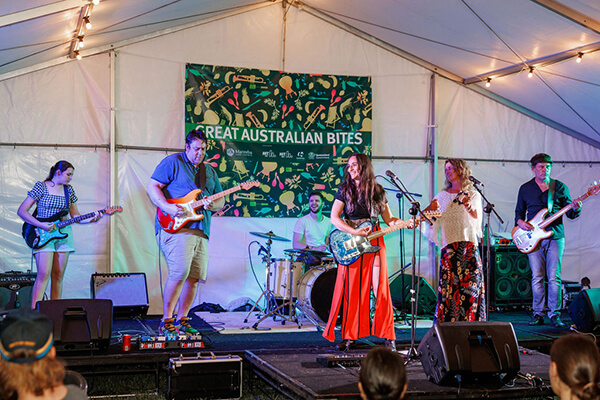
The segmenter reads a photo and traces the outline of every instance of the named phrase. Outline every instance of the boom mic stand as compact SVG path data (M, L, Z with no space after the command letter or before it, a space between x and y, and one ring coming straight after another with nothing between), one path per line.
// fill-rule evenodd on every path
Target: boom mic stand
M413 224L412 258L413 272L411 282L411 335L411 344L407 355L409 359L416 359L418 355L415 348L416 326L416 319L418 311L418 296L419 288L416 289L416 299L415 296L416 276L418 272L415 268L417 267L416 260L416 234L417 224ZM405 195L412 205L409 212L415 222L416 222L416 216L419 215L425 220L432 224L428 217L424 214L420 208L420 204L405 187L401 180L390 171L385 172L390 178L395 186Z
M493 204L489 202L478 186L477 182L473 181L473 186L479 193L486 204L483 210L486 215L486 222L484 239L485 243L485 256L486 256L484 285L487 291L485 302L486 306L486 320L489 319L490 306L490 299L491 291L489 287L489 283L491 280L490 270L491 272L491 262L490 227L490 219L492 210L502 225L504 222L495 209Z

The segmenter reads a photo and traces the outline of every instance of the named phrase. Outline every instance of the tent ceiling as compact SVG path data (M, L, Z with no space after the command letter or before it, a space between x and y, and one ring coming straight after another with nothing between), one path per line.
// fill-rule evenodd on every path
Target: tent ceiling
M293 3L309 13L360 35L382 46L392 49L427 68L514 107L600 149L600 73L600 3L596 0L421 0L304 0ZM7 0L0 3L0 80L34 69L67 61L80 15L89 2L82 0ZM196 22L219 18L256 7L272 5L282 7L278 1L237 0L102 0L92 11L93 28L86 33L83 55L102 51ZM581 63L575 63L579 51L584 53ZM531 66L535 70L532 79L527 76ZM488 77L492 78L490 88L484 87Z

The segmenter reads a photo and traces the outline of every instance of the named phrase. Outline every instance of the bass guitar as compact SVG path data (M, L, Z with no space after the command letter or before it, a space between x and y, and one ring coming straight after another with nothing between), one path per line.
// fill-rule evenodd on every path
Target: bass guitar
M205 217L201 212L204 206L206 200L213 201L229 194L243 189L247 190L260 184L258 181L248 181L231 188L204 198L198 199L202 192L201 188L190 192L184 197L176 199L168 199L167 202L173 204L178 204L184 209L185 213L181 216L177 217L173 217L167 213L165 213L159 208L157 208L157 216L159 223L163 230L169 233L175 233L187 223L191 221L200 221Z
M68 210L64 210L48 218L36 218L41 222L51 222L58 221L60 222L55 223L57 228L49 232L34 226L28 223L24 223L22 229L22 235L29 247L36 250L54 240L67 238L68 234L62 232L61 228L77 222L83 221L94 217L96 212L94 212L72 218L64 221L59 221L59 219L67 215ZM124 209L120 206L113 206L96 211L103 214L111 215L117 212L120 212Z
M373 246L370 242L374 239L400 229L405 226L400 224L388 227L372 233L366 236L355 235L336 229L331 232L329 238L329 248L336 262L342 265L349 265L356 261L363 253L373 253L380 250L380 246ZM439 218L442 214L439 209L422 211L427 218ZM372 227L372 223L368 220L359 225L357 229L368 227ZM415 224L421 223L421 216L416 218Z
M516 246L522 253L530 253L536 249L540 241L549 237L554 233L551 231L546 231L545 228L573 208L575 204L583 201L592 195L596 195L600 190L600 184L589 187L587 192L578 198L574 199L572 203L564 207L548 218L544 219L548 213L548 209L546 208L539 211L534 218L528 221L534 228L533 230L524 230L517 226L512 229L511 235Z

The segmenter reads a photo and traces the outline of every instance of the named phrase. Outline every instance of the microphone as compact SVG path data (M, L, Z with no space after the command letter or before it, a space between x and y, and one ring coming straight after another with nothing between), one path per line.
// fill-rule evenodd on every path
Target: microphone
M483 186L485 185L480 181L474 177L473 176L469 176L469 178L467 178L475 184L477 184Z
M393 180L395 179L399 179L397 177L392 171L388 170L385 173L387 176Z

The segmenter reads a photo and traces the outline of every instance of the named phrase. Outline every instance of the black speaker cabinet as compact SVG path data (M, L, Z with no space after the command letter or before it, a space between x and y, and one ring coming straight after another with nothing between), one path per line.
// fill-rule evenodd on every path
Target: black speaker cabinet
M104 299L57 299L37 302L37 310L48 317L53 323L54 343L58 351L65 350L100 349L107 348L110 342L112 327L112 301Z
M448 322L435 324L426 334L418 347L418 353L426 375L430 380L437 384L457 383L457 374L462 381L479 380L500 380L506 382L514 378L520 370L520 363L517 340L512 325L507 322L488 321L490 322Z
M97 273L92 275L91 280L92 294L94 299L108 299L112 300L113 306L113 314L115 318L125 318L137 316L146 316L149 306L148 294L145 273Z
M397 308L402 308L410 312L410 292L412 280L412 274L404 274L404 286L402 286L402 275L398 274L389 284L393 305ZM427 281L421 277L416 277L416 286L417 284L419 289L418 308L418 315L433 315L437 304L437 295Z
M31 307L32 287L35 283L36 273L26 273L14 271L4 273L0 274L0 308L6 310L20 309L22 308L27 309Z
M568 313L577 329L584 332L591 332L597 326L600 321L600 289L596 288L592 289L586 289L580 292L571 303L568 307Z
M492 282L490 284L492 291L491 301L494 306L509 306L518 305L527 306L531 305L533 297L531 286L531 272L527 254L522 253L513 245L495 246L495 262L493 268Z

